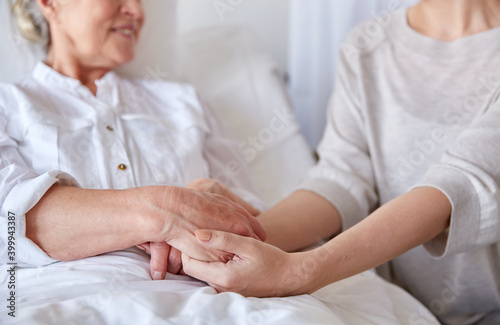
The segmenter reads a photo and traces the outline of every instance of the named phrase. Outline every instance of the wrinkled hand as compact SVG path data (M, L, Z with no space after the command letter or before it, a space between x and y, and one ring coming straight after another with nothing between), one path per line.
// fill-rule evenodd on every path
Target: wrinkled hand
M217 194L223 196L240 205L250 213L254 216L258 216L261 212L255 208L250 204L238 196L228 189L223 185L216 180L207 178L201 178L193 181L185 187L188 188L199 191L208 193Z
M268 297L303 294L308 292L305 285L312 270L305 269L303 261L305 253L287 253L273 246L254 239L225 232L210 230L196 230L196 237L208 248L229 252L235 255L232 260L225 262L218 261L214 262L199 261L184 254L182 256L183 268L185 273L206 282L219 292L236 292L245 296Z
M182 268L182 264L179 250L200 260L207 261L226 260L231 259L232 255L222 251L203 246L194 235L195 229L206 228L221 230L258 239L265 240L265 230L255 217L239 204L221 195L178 187L170 187L165 189L164 199L158 204L158 211L160 215L158 229L162 230L159 236L152 241L149 250L151 254L151 273L154 279L164 279L166 271L177 274Z

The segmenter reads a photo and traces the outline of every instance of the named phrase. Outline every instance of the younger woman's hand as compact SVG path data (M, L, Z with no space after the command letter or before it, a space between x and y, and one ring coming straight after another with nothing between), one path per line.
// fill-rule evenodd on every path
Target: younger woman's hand
M296 295L309 292L305 285L315 272L314 268L306 267L304 253L287 253L275 247L255 239L221 231L207 230L196 230L196 237L208 248L215 249L234 254L233 259L226 262L205 262L194 259L184 254L182 255L183 267L185 273L206 282L219 292L231 291L239 293L245 296L266 297Z

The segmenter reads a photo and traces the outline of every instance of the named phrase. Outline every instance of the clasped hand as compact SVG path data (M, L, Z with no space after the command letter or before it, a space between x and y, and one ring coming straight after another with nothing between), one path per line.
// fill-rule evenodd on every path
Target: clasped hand
M220 250L207 248L199 243L194 234L197 229L212 229L225 231L261 240L265 240L266 235L263 227L255 218L260 212L245 201L216 181L211 179L198 179L189 184L186 188L170 188L168 193L159 207L159 213L167 214L167 221L157 226L163 228L158 239L138 246L151 255L151 274L154 280L164 279L166 272L176 274L182 271L182 263L181 252L202 261L226 261L232 259L232 255ZM157 218L162 221L166 218Z

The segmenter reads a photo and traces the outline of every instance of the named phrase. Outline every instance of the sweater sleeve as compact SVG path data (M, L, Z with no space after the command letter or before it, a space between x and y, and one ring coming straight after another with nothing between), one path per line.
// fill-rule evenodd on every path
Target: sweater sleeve
M18 143L8 135L7 128L8 121L3 109L0 105L0 233L0 241L4 243L0 247L1 262L6 263L15 263L19 266L35 266L46 265L56 261L51 258L25 235L26 226L25 215L41 198L50 187L56 183L78 186L77 182L68 174L58 171L49 171L40 175L28 167L17 149Z
M318 163L308 174L306 179L299 188L311 191L322 196L335 206L341 217L343 231L351 227L363 219L377 206L378 196L375 189L375 183L370 156L362 107L363 103L360 88L358 69L354 66L355 60L349 59L342 50L339 57L335 86L335 90L329 104L326 129L322 140L318 148L320 159Z
M443 155L439 162L433 165L428 171L424 177L415 187L429 186L441 190L450 200L452 207L451 221L448 230L424 245L427 250L432 256L440 258L450 255L468 251L500 241L500 221L499 208L500 196L499 192L500 176L500 100L496 100L493 104L489 105L486 111L475 120L470 127L463 131L453 144Z

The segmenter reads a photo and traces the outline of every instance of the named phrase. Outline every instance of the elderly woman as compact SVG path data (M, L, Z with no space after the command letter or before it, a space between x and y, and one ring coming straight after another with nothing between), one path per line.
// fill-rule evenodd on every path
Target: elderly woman
M209 263L183 256L185 272L206 281L220 291L234 291L253 296L278 296L310 293L326 285L389 261L393 280L419 299L446 324L500 324L500 79L500 0L425 0L407 10L395 12L385 19L384 27L375 19L356 27L342 46L335 92L331 101L327 128L319 150L320 160L300 189L260 217L268 233L268 242L284 250L293 251L307 246L322 238L338 235L316 250L289 254L268 244L224 232L201 229L196 232L198 239L207 247L224 250L236 254L232 261ZM409 323L426 324L417 312Z
M41 266L60 260L73 260L142 244L153 253L151 271L154 279L164 279L166 270L175 274L180 268L180 250L205 260L224 258L224 253L207 249L197 242L194 229L209 227L263 239L266 233L253 215L258 212L229 190L223 196L184 188L193 180L226 170L230 161L234 177L229 178L229 187L256 205L260 202L252 192L254 188L234 143L223 134L212 113L203 106L192 87L188 85L158 81L125 79L112 70L132 60L145 18L140 0L16 0L14 7L22 32L31 38L42 38L48 46L46 61L38 63L31 76L18 84L0 85L0 194L1 216L8 220L8 233L16 239L16 253L10 252L9 257L21 266ZM198 188L205 186L203 182L196 182Z

